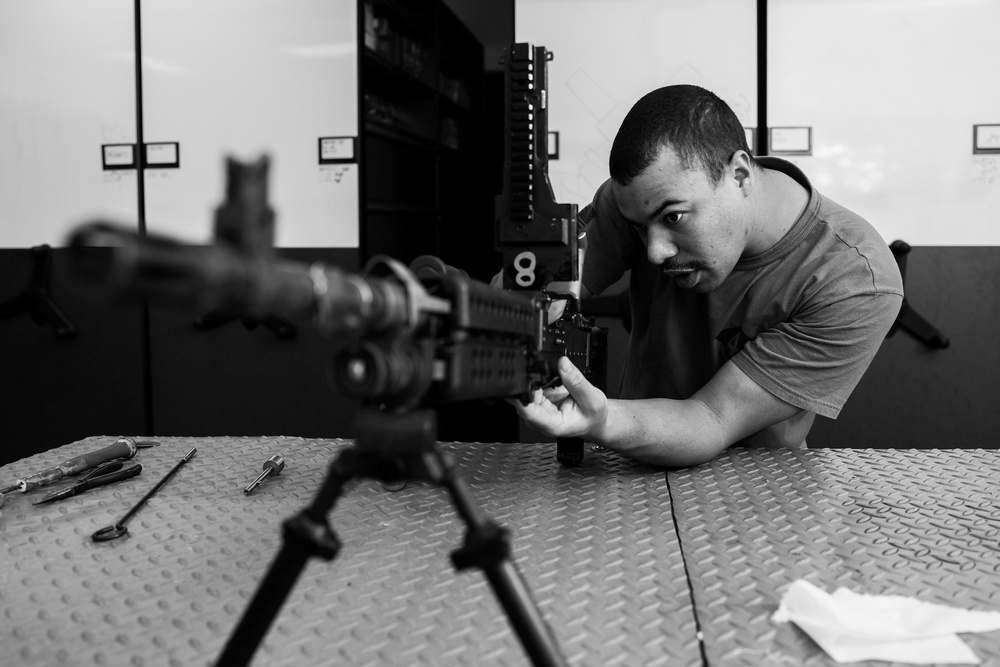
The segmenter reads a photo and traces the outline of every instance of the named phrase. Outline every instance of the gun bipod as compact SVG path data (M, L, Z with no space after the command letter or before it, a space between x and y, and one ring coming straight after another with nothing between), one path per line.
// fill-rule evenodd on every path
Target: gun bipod
M464 544L450 555L456 571L476 567L483 571L533 665L537 667L562 667L566 665L553 636L512 558L508 531L486 517L475 502L451 455L437 448L436 414L430 408L390 414L364 407L358 415L358 435L354 445L340 453L331 464L326 478L309 506L283 524L282 546L226 644L217 663L218 667L244 666L249 663L311 556L332 561L340 551L340 542L326 520L348 481L357 478L371 478L387 483L403 480L428 481L445 489L467 528Z

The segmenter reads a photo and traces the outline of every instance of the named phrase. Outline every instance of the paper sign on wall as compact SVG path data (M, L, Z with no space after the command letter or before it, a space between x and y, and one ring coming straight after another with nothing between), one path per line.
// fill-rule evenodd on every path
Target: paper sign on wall
M983 124L979 125L974 125L974 141L973 152L976 154L991 153L1000 153L1000 124Z
M158 142L145 144L145 166L148 168L179 168L179 142Z
M356 141L356 137L321 137L319 140L319 164L326 164L352 162L356 162L356 152L355 147Z
M771 127L769 131L769 146L771 154L780 155L812 155L811 132L811 127Z

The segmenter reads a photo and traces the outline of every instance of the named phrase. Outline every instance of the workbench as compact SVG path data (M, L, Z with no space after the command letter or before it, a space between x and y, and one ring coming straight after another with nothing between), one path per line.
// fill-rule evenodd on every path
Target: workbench
M802 577L827 590L844 585L859 592L900 594L973 609L1000 610L1000 455L991 450L730 450L709 464L668 473L592 447L576 468L557 463L554 444L441 443L440 449L454 457L481 510L512 533L512 558L570 665L834 665L800 629L770 620L786 585ZM0 517L0 663L15 665L213 665L282 543L281 524L309 503L347 441L276 437L165 438L136 454L142 475L51 504L32 506L51 487L8 496ZM327 518L344 546L333 562L311 559L255 655L253 665L525 665L530 663L480 570L455 571L448 555L462 544L465 528L445 492L425 482L408 482L400 490L372 479L353 482ZM109 444L115 437L92 437L0 467L1 484ZM119 519L194 447L198 452L128 521L129 535L113 542L93 543L91 533ZM962 636L987 665L1000 666L1000 632ZM283 456L287 466L247 496L242 491L274 453Z

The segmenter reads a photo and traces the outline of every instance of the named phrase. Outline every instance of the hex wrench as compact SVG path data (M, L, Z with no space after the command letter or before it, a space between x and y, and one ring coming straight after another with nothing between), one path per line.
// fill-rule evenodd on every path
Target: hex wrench
M177 471L182 466L193 457L197 450L193 447L135 506L134 506L120 519L112 525L100 529L92 534L92 540L100 542L114 540L127 534L128 530L124 524L145 504L147 500L159 490Z

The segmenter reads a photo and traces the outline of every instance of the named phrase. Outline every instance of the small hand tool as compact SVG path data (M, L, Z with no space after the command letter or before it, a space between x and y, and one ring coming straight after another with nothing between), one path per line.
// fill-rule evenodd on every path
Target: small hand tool
M243 490L244 495L250 495L260 483L262 483L269 475L278 475L285 467L284 458L280 455L273 455L263 463L263 472Z
M64 477L80 473L117 458L129 459L135 456L139 447L134 439L122 437L118 439L111 445L97 451L75 457L61 463L53 467L17 480L14 484L0 489L0 505L2 505L4 495L15 491L26 492L38 487L50 484L58 481Z
M33 504L38 505L59 500L77 495L87 490L133 477L141 473L142 467L137 464L126 467L122 461L113 461L104 464L92 470L73 485L50 493Z
M181 467L196 454L197 448L192 448L136 505L135 505L124 515L117 521L113 525L102 528L92 534L92 540L97 541L110 541L126 535L128 531L124 524L145 504L147 500L159 490L177 471Z

